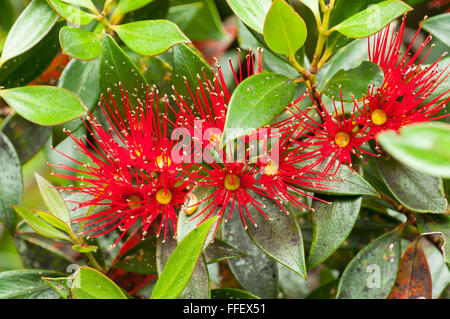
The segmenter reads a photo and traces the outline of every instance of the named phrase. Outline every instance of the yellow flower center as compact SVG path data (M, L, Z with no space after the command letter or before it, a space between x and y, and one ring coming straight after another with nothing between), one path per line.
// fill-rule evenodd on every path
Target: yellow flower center
M379 109L375 109L371 114L371 118L372 122L376 125L383 125L387 120L387 116L385 112L383 110Z
M132 195L128 197L127 200L129 208L133 210L136 209L140 208L142 205L142 198L141 198L137 195Z
M167 190L161 189L157 191L156 195L156 199L160 204L165 205L170 203L172 199L172 194L170 190Z
M189 199L189 203L186 205L185 214L188 216L192 214L196 211L198 204L198 200L196 196L194 194L190 193L188 195Z
M265 170L265 174L270 176L273 175L277 174L278 170L278 166L276 162L271 160L265 167L264 172Z
M335 143L340 147L345 147L349 144L350 140L350 136L345 132L338 132L335 136Z
M165 165L168 167L172 166L171 165L171 159L167 156L158 155L156 159L157 166L161 169L163 169Z
M233 191L237 190L240 186L240 181L239 177L234 174L227 174L224 180L224 185L227 190Z

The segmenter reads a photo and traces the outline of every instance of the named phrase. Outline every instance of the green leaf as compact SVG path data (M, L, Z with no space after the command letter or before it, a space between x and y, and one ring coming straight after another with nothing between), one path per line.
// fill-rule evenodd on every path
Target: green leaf
M90 11L96 12L97 10L94 4L91 0L60 0L65 3L70 4L77 6L83 7L84 8L92 10Z
M421 214L416 216L418 229L422 235L433 234L438 234L443 238L443 242L442 249L445 261L448 264L450 264L450 216L442 214Z
M22 174L21 167L18 156L12 144L6 136L0 131L0 220L9 231L13 233L19 221L19 219L10 205L17 205L21 203L23 187L22 180Z
M257 2L253 0L226 0L228 4L235 14L241 20L247 25L251 28L258 32L262 34L263 32L264 22L267 14L272 4L271 0L261 0Z
M154 0L120 0L111 18L111 20L113 20L117 17L124 14L129 12L134 11L145 6Z
M342 92L342 100L346 102L352 102L354 97L357 101L358 100L367 94L369 86L381 87L384 80L384 73L381 67L371 62L363 61L358 67L347 70L343 69L339 71L329 80L324 88L324 93L330 97L335 97L339 102L340 98L340 92ZM358 78L358 82L354 80Z
M269 48L276 52L290 56L294 56L297 51L301 48L306 40L307 34L307 30L306 25L302 18L283 0L274 0L265 20L263 34L264 34L264 38Z
M216 221L216 217L206 221L188 234L179 244L169 258L153 290L151 298L154 299L172 299L178 297L182 292L188 283L193 273L207 236L212 226Z
M261 73L250 77L244 80L236 89L231 97L229 105L221 143L222 146L235 139L250 133L259 128L266 125L278 115L285 110L294 97L295 91L295 83L288 77L273 73Z
M129 103L134 109L138 104L138 100L142 101L146 101L147 83L145 78L133 62L128 56L117 44L110 35L103 34L103 43L100 70L100 92L104 94L107 101L109 100L109 94L107 94L108 88L119 106L121 103L122 95L119 83L121 83L123 90L129 92ZM120 111L124 113L125 111L119 108Z
M26 222L29 226L39 234L45 237L49 238L62 239L66 240L70 242L71 238L64 233L58 230L45 221L35 215L34 212L26 208L17 206L13 206L18 215L20 215Z
M54 59L57 54L60 50L58 34L60 29L65 22L58 22L53 27L45 36L41 41L25 52L7 61L0 66L0 85L6 88L10 88L24 86L28 84L37 78L44 72Z
M71 297L70 289L69 285L70 281L67 277L52 278L48 277L41 277L41 280L51 287L54 291L64 299L70 299Z
M220 261L235 258L239 258L247 256L243 251L224 241L217 238L205 249L204 254L205 259L207 264L215 263Z
M90 253L95 251L99 249L99 247L94 245L88 245L84 244L86 245L74 245L73 244L72 249L81 253Z
M9 32L5 42L0 60L0 66L4 64L6 61L18 56L29 50L41 41L50 31L56 22L58 17L48 5L45 0L33 0L25 9L18 18Z
M393 20L406 12L410 11L412 8L404 2L396 0L388 0L369 7L366 9L354 15L332 28L333 29L338 31L344 35L353 38L363 38L372 35L383 28Z
M0 126L0 130L9 138L15 149L19 158L21 164L23 165L41 150L49 139L51 131L51 128L38 125L28 121L17 114L7 118Z
M149 20L162 19L166 18L169 8L171 4L171 1L163 0L154 0L147 5L135 11L127 13L122 20L123 24L136 21Z
M175 45L181 43L189 43L190 41L182 32L177 25L170 21L166 20L153 20L151 21L140 21L114 26L112 27L118 34L122 41L131 49L137 53L146 56L158 55L166 51Z
M60 42L64 53L77 59L82 60L91 60L96 58L100 55L101 51L101 40L99 37L99 35L79 28L69 27L63 27L60 31Z
M6 30L5 31L10 29L14 22L16 17L15 16L14 7L10 0L0 0L0 6L2 9L0 12L0 29Z
M331 179L324 179L320 181L320 187L311 187L299 186L299 188L319 194L332 195L346 195L350 196L354 195L358 195L379 196L378 192L363 178L358 173L354 172L346 165L341 165L337 174ZM329 164L327 160L317 165L314 171L321 172L324 167ZM334 171L339 162L335 162L335 164L331 167L330 171ZM318 176L315 173L314 176Z
M95 17L95 15L81 10L66 3L59 0L47 0L48 2L59 15L70 22L76 25L86 25L90 23Z
M252 206L248 207L248 212L252 217L257 226L254 226L249 217L246 217L246 222L249 226L246 230L253 242L265 253L270 257L294 271L299 275L306 279L306 270L303 241L300 228L297 222L292 214L287 215L277 204L276 202L253 192L252 197L258 202L264 205L263 211L269 218L266 217Z
M285 298L304 298L309 291L310 290L308 286L307 280L301 277L295 272L281 264L277 264L279 281L279 287Z
M4 90L0 90L0 96L20 115L30 121L40 125L47 125L49 126L63 123L71 120L77 117L81 117L85 112L84 105L78 96L67 90L50 86L45 86L32 86L9 89Z
M70 223L70 214L67 206L64 200L58 191L54 187L51 183L50 183L44 178L37 173L35 173L35 177L42 197L46 206L50 213L65 223Z
M300 0L300 2L301 2L309 8L313 13L316 18L320 18L319 1L320 0Z
M278 274L276 261L271 258L264 253L253 243L244 229L238 209L236 206L228 222L223 225L222 235L223 239L247 254L246 257L228 260L228 263L234 276L242 286L246 290L251 293L262 298L270 299L277 298L278 294Z
M436 125L432 123L403 127L400 131L400 135L393 131L387 131L377 135L377 140L385 150L397 160L408 166L424 173L439 177L450 178L450 127L443 125Z
M346 268L339 282L337 299L383 299L388 296L395 281L401 255L401 248L400 244L403 227L400 227L376 239L368 245L355 256Z
M120 258L114 266L115 268L119 268L133 273L144 274L157 274L156 259L156 237L149 237L136 245L130 249L124 254Z
M0 299L59 299L59 295L43 281L42 282L41 277L50 277L50 278L63 276L63 274L49 270L13 270L0 273Z
M421 213L445 213L447 206L447 201L444 196L443 183L441 179L421 173L407 167L393 159L387 160L379 158L376 161L379 171L385 183L391 192L400 203L411 210Z
M233 288L218 288L216 289L212 289L211 292L211 298L214 299L260 299L260 298L254 295L249 292L239 289Z
M312 208L315 208L312 214L313 228L313 241L310 249L310 253L307 262L308 269L311 269L318 265L331 256L342 244L349 235L352 230L359 215L362 197L356 197L339 198L335 197L323 197L323 199L331 203L327 203L314 199Z
M444 14L437 15L425 20L422 28L430 33L435 37L448 46L449 48L450 44L450 36L448 31L450 28L450 13L442 13Z
M48 224L60 230L61 230L67 234L74 235L69 225L67 224L57 217L47 212L36 210L33 211L43 220Z
M98 271L86 266L83 266L76 271L72 279L71 294L74 299L127 299L126 295L122 291L113 281Z

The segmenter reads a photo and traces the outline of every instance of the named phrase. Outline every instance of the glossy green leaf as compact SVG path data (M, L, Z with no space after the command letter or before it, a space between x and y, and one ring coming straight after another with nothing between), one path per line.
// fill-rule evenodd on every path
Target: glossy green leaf
M19 220L19 219L10 205L17 205L21 203L23 189L21 165L17 154L12 144L6 136L0 131L0 221L12 234L15 229Z
M313 13L315 17L320 18L319 1L320 0L300 0L300 2L301 2L309 8Z
M189 281L199 258L204 244L208 234L212 226L216 221L217 218L211 218L193 230L181 241L168 260L153 290L151 298L154 299L170 299L175 298L182 293Z
M447 206L447 201L444 196L443 187L443 183L441 179L436 177L430 176L409 168L394 159L386 160L379 157L376 162L380 173L385 183L391 192L400 203L406 207L414 211L424 213L445 213Z
M32 86L9 89L4 90L0 90L0 96L20 115L30 121L40 125L47 125L49 126L64 123L85 114L84 105L78 96L67 90L50 86L45 86Z
M342 100L346 102L352 102L354 97L357 101L358 100L367 94L369 86L381 87L384 81L384 73L380 66L368 61L363 61L358 67L347 70L343 69L339 71L329 80L324 88L324 93L330 97L334 97L339 103L340 99L340 95L342 92ZM358 82L354 80L358 78Z
M295 272L281 264L277 264L278 272L279 284L280 290L286 298L304 298L310 290L308 286L307 280L301 277Z
M226 0L228 4L235 14L247 25L251 28L260 33L263 33L264 22L267 14L272 4L271 0L263 0L256 2L253 0Z
M122 291L113 281L98 271L86 266L83 266L76 271L72 279L71 293L73 299L127 299L126 295Z
M107 101L109 100L108 88L118 105L121 105L122 95L120 85L121 84L124 91L129 91L129 102L132 109L138 105L138 99L142 101L146 101L147 83L145 78L133 62L121 48L117 44L110 35L103 34L103 43L100 70L100 92L104 94Z
M352 230L359 215L362 197L349 197L343 198L339 197L323 197L328 203L317 200L312 201L314 210L312 214L313 228L313 241L310 249L310 253L307 262L308 270L313 268L331 256L342 244L347 238Z
M70 4L77 6L83 7L84 8L92 10L90 11L96 12L97 10L94 4L91 0L60 0L65 3Z
M154 0L120 0L115 10L111 19L113 20L118 16L122 15L129 12L134 11L143 7L153 1Z
M41 277L41 280L47 284L49 286L59 295L64 299L70 299L71 297L70 287L69 286L70 280L66 277L53 278L49 277Z
M369 7L342 22L333 28L346 36L353 38L361 38L366 37L375 33L383 28L393 20L406 12L410 11L412 8L404 2L396 0L388 0Z
M448 46L450 46L450 36L448 31L450 28L450 13L442 13L442 14L434 16L430 18L426 19L423 25L423 29L431 33L435 37Z
M63 239L68 241L72 241L70 237L64 233L58 230L40 218L36 216L34 212L26 208L17 206L13 206L18 215L20 215L26 222L29 226L39 234L43 236L48 238Z
M86 25L90 23L94 19L95 15L81 10L77 8L59 0L47 0L48 2L59 15L70 22L76 25Z
M273 73L261 73L250 77L246 79L236 88L230 100L222 138L221 145L224 145L236 138L246 135L267 124L287 108L294 96L295 92L295 83L289 78L285 76Z
M44 178L37 173L35 173L35 177L42 197L50 213L61 220L66 223L70 222L70 216L67 205L64 200L60 194L51 183L50 183Z
M215 263L222 260L226 260L234 258L239 258L247 256L243 251L224 241L217 238L208 246L203 253L207 264Z
M380 237L373 241L357 254L347 266L339 282L337 299L385 299L389 294L391 289L394 285L401 255L401 249L400 242L403 228L398 228Z
M9 139L15 148L21 164L23 165L41 150L49 139L51 132L51 128L35 124L23 118L17 114L12 115L14 116L9 117L0 125L0 129Z
M73 244L72 249L81 253L90 253L95 251L99 249L99 247L94 245L74 245Z
M148 21L141 21L115 26L113 28L118 34L122 41L132 50L142 55L151 56L161 54L177 44L191 42L182 32L177 25L170 21L166 20L150 20Z
M166 0L154 0L142 8L125 14L122 20L123 24L136 21L149 20L162 19L166 19L167 15L171 2Z
M43 220L48 224L60 230L61 230L67 234L74 236L70 227L70 226L57 217L47 212L36 210L33 211Z
M299 275L306 279L306 268L303 241L300 228L293 215L288 215L280 208L276 202L252 192L252 196L255 200L263 205L262 209L268 217L265 216L251 205L247 209L257 226L253 224L249 217L245 218L248 228L246 230L253 242L264 252L270 257L294 271Z
M136 245L123 254L119 260L114 266L115 268L119 268L133 273L146 274L156 274L156 237L149 237Z
M91 60L96 58L100 55L101 51L101 39L98 34L93 33L79 28L69 27L63 27L60 31L60 42L64 53L77 59L82 60Z
M18 56L29 50L42 40L50 31L56 22L58 17L47 3L45 0L33 0L25 9L18 18L9 32L3 48L2 54L0 60L0 65L3 65L6 61Z
M278 294L278 278L277 263L254 244L244 229L239 212L236 206L228 222L223 225L222 235L223 239L247 254L247 257L231 259L227 261L234 276L242 286L246 290L251 293L262 298L277 298Z
M426 124L403 127L400 131L400 135L393 131L387 131L377 135L377 140L386 151L396 159L404 164L421 172L435 176L446 178L450 178L450 127L443 125Z
M218 289L213 289L211 292L211 298L214 299L258 299L260 298L244 290L233 288L216 288Z
M358 195L379 196L376 190L363 178L357 173L352 171L347 165L341 165L337 173L338 174L331 179L324 179L320 181L320 187L311 187L299 186L299 188L316 193L328 195ZM324 167L329 163L325 161L315 167L313 171L321 172ZM334 171L339 162L337 162L331 167L330 171ZM296 165L298 168L302 168L300 166Z
M443 242L442 249L445 261L448 264L450 264L450 216L442 214L421 214L416 216L418 229L422 235L431 234L438 234L443 238Z
M61 273L49 270L10 270L12 271L0 272L0 299L59 299L59 295L40 278L42 277L51 277L49 278L64 276Z
M304 20L283 0L274 0L265 20L263 34L264 34L264 38L267 44L273 51L290 56L294 56L297 51L302 47L306 40L307 34L307 29Z

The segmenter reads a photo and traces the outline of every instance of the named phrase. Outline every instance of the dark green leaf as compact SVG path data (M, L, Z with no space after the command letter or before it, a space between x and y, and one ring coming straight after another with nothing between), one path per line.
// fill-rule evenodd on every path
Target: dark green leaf
M45 0L33 0L22 13L16 21L11 29L5 42L0 60L0 66L9 60L20 55L33 47L43 39L50 31L56 22L58 17L47 3Z
M356 255L348 265L343 273L339 283L337 298L344 299L385 299L389 294L391 289L394 284L399 264L401 253L401 249L400 244L403 227L398 228L378 238L367 246Z
M378 157L376 162L381 176L391 192L399 202L413 211L427 213L445 213L447 206L447 201L444 196L443 187L443 183L441 179L424 174L409 168L405 166L393 159L387 160Z
M450 216L446 215L426 214L416 215L417 221L417 225L419 230L422 235L429 234L437 234L443 237L443 242L442 249L446 263L450 265Z
M450 127L443 125L435 125L431 124L408 126L401 129L399 135L393 131L387 131L377 135L377 140L385 150L397 160L408 166L424 173L439 177L450 178Z
M71 290L72 298L77 299L127 299L126 295L122 291L114 282L104 275L96 270L93 269L86 266L83 266L77 270L73 276Z
M236 15L247 25L259 33L263 33L263 28L265 19L268 12L272 4L271 0L263 0L256 2L253 0L226 0L228 4Z
M132 248L127 251L120 259L115 265L114 267L126 270L133 273L146 274L156 274L156 237L150 237L140 242Z
M228 263L233 274L242 286L249 292L263 298L276 298L278 295L278 274L276 261L264 254L250 239L244 229L238 209L236 207L228 223L224 223L222 233L223 239L244 252L248 255L242 258L230 259Z
M442 13L444 14L437 15L425 20L423 25L423 29L431 33L435 37L448 46L450 46L450 36L448 31L450 28L450 13Z
M22 174L20 162L16 152L12 144L6 136L0 131L0 220L8 230L12 233L15 229L19 219L10 205L17 205L21 203L23 187L22 180Z
M258 299L260 298L246 291L234 288L219 288L211 290L211 298L214 299Z
M122 20L123 24L136 21L149 20L161 19L165 19L167 15L170 5L170 1L164 0L154 0L146 5L146 6L134 11L127 13Z
M340 101L340 93L342 93L342 100L348 102L352 102L354 97L357 100L361 98L367 94L369 86L381 87L384 80L384 73L380 66L364 60L358 67L347 70L345 69L339 71L329 80L324 88L324 93L330 97L333 97ZM358 78L358 82L354 80Z
M313 268L331 256L342 244L349 235L359 215L362 197L357 197L338 198L334 197L323 197L328 203L317 200L312 201L314 210L312 214L313 226L313 241L310 249L310 253L307 262L308 269Z
M15 16L14 7L11 2L10 0L0 0L0 6L2 9L0 12L0 28L1 28L6 31L10 29L10 28L13 24L15 20Z
M286 298L304 298L309 290L308 284L306 280L301 277L295 272L279 263L277 265L278 271L279 283L280 289Z
M205 259L208 264L215 263L220 261L235 258L239 258L247 256L243 251L222 240L216 238L213 243L212 243L205 249L204 254Z
M59 299L59 295L40 278L42 277L61 277L63 274L49 270L13 270L0 273L0 299Z
M301 2L307 6L313 13L316 18L320 18L319 1L320 0L300 0L300 2Z
M270 49L276 52L290 56L294 56L297 51L302 47L306 40L307 34L307 29L304 20L283 0L274 0L265 20L263 34L264 32L264 38Z
M273 73L265 73L254 75L244 80L235 90L230 100L222 138L221 145L224 145L236 138L246 135L267 124L286 109L293 99L295 92L295 83L289 78L285 76Z
M101 39L100 35L79 28L69 27L63 27L60 31L60 42L64 53L77 59L82 60L91 60L96 58L100 55L101 51Z
M32 86L9 89L4 90L0 90L0 96L20 115L30 121L42 125L54 125L63 123L84 115L85 111L83 103L78 96L67 90L50 86L45 86Z

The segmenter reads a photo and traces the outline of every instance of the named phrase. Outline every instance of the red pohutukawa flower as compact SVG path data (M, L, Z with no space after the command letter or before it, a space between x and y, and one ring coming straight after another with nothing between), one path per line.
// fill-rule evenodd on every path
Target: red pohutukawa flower
M427 37L416 52L412 54L411 49L420 32L423 22L420 26L413 40L404 54L400 52L405 28L405 18L404 16L398 34L388 26L369 40L369 55L371 62L378 64L384 70L385 78L383 85L379 88L369 90L367 102L360 120L362 125L366 125L369 129L369 134L375 136L378 132L390 129L398 131L401 127L408 124L436 120L448 116L436 114L444 108L450 97L445 98L450 90L431 98L430 96L448 76L447 67L441 70L438 64L442 57L429 66L421 65L432 49L432 45L423 55L423 59L419 60L419 56L431 40L431 35Z
M152 92L147 91L147 103L131 109L127 93L122 94L123 107L125 118L120 115L119 109L110 94L113 106L109 106L103 98L104 105L99 106L111 127L105 128L91 114L83 121L93 141L87 138L77 138L70 131L66 132L77 145L76 149L87 156L92 160L92 164L84 164L73 158L60 153L83 167L75 168L62 164L53 166L84 175L75 176L58 173L54 175L80 182L79 186L62 187L63 191L70 193L82 193L90 195L90 199L82 202L76 202L79 208L93 205L106 206L106 210L75 220L75 222L86 222L86 233L93 233L93 237L107 233L117 228L123 231L121 238L131 226L140 220L144 236L153 221L160 216L161 220L158 236L163 225L167 225L169 219L175 226L177 218L177 211L183 203L187 190L192 181L188 179L183 179L183 164L172 161L171 152L174 142L167 138L167 128L169 120L167 114L169 105L166 98L162 121L154 115L154 108L159 115L158 94L156 90ZM176 127L178 123L171 123Z

